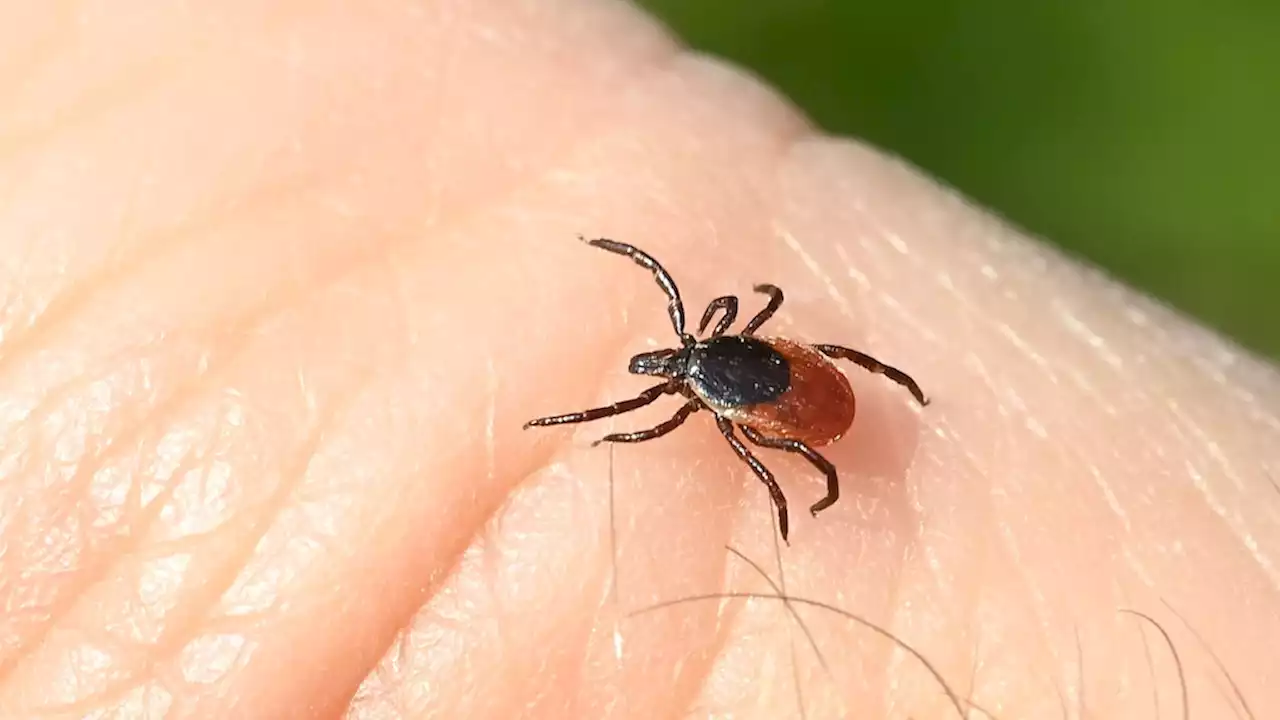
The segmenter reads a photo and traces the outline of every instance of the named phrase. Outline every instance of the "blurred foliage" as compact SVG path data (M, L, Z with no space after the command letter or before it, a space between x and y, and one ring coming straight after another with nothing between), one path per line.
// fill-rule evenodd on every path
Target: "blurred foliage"
M1280 4L1271 0L1231 0L1213 5L1203 0L1087 0L1059 2L924 0L897 4L872 0L640 0L694 46L745 65L789 96L829 131L860 137L897 153L1019 225L1089 259L1262 352L1280 355L1280 203Z

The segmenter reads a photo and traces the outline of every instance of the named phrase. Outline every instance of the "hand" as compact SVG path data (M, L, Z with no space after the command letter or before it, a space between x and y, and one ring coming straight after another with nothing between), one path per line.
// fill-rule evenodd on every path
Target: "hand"
M736 72L688 54L624 5L576 3L111 4L55 8L8 2L0 124L4 314L0 322L0 600L0 717L676 717L692 711L748 717L824 717L955 717L952 703L917 659L866 627L824 609L797 607L830 672L779 601L692 602L632 615L657 603L700 593L774 591L728 544L798 597L830 604L886 628L930 662L958 698L1003 717L1156 717L1181 713L1178 669L1152 618L1176 647L1194 717L1235 717L1232 681L1257 718L1280 713L1280 694L1266 678L1280 634L1280 378L1273 368L996 222L899 163L860 145L819 136L777 98ZM646 427L677 409L679 400L576 429L520 428L527 419L633 396L648 385L624 371L629 355L672 341L663 296L634 265L578 243L577 233L632 241L666 262L695 313L714 295L738 293L754 312L752 283L779 284L788 302L764 331L860 348L914 375L934 403L921 411L900 387L847 365L861 404L852 434L826 452L842 473L842 500L816 518L793 511L791 547L778 552L768 496L702 413L653 444L588 449L605 432ZM823 482L802 459L762 452L796 509L822 497Z

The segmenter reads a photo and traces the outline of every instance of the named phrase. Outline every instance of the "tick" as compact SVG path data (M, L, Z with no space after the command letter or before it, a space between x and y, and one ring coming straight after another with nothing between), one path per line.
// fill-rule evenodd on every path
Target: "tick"
M709 302L696 333L701 336L718 313L720 317L708 337L700 340L685 330L685 311L675 280L653 257L631 245L607 239L593 239L588 244L628 258L651 272L668 299L667 311L681 346L636 354L629 362L629 373L663 378L662 382L629 399L608 406L532 420L524 428L586 422L630 412L671 394L686 397L684 405L669 419L650 429L608 435L595 442L634 443L657 439L680 427L695 411L708 410L714 414L719 429L736 455L746 463L767 489L777 512L782 540L787 541L789 526L786 497L772 474L738 436L738 432L755 446L799 454L826 476L827 494L809 508L814 517L839 499L838 473L833 464L814 449L839 440L853 424L856 402L852 387L832 359L845 359L906 387L922 406L930 403L911 376L862 352L836 345L802 343L778 337L759 338L754 334L783 305L783 290L771 284L757 284L753 290L768 296L767 304L736 334L726 334L738 315L739 298L725 295Z

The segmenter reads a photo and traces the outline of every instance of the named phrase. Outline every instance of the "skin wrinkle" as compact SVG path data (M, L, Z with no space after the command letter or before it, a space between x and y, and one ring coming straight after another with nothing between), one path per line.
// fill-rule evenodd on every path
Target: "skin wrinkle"
M293 482L277 482L274 491L249 517L235 520L230 525L261 529L243 535L247 542L238 543L240 550L221 563L221 570L210 571L197 589L206 600L199 602L187 602L187 611L182 611L183 601L176 601L165 622L165 629L152 645L147 661L131 673L115 680L114 685L90 696L59 706L41 708L46 712L90 712L98 705L109 705L128 696L141 675L154 674L156 667L178 655L190 644L183 644L183 638L192 637L198 640L201 636L188 631L204 620L208 610L220 600L221 592L207 592L210 588L231 587L247 556L256 551L257 541L269 526L269 519L293 490ZM309 461L324 435L324 429L340 412L336 409L330 413L322 415L296 456L304 464ZM136 558L126 554L110 564L110 571ZM174 541L174 551L193 551ZM282 478L303 476L285 469ZM215 532L204 537L219 539ZM100 577L109 577L105 570Z
M99 705L108 706L128 696L142 675L158 676L156 668L172 660L202 636L192 631L219 602L223 592L234 584L248 557L256 551L258 543L270 524L270 518L277 513L305 476L305 470L324 436L324 431L342 411L337 403L329 412L323 413L305 438L295 457L292 469L286 465L272 492L242 524L255 529L240 538L240 542L234 543L235 550L208 572L199 586L201 601L188 601L185 613L181 599L175 602L159 640L153 644L147 662L130 674L116 680L115 686L76 701L58 706L41 708L41 712L89 713ZM121 564L131 558L126 557L114 564ZM190 588L180 595L192 595Z
M132 505L134 500L138 501L137 513L133 520L120 522L99 530L104 536L99 543L91 545L91 541L84 541L80 552L81 560L78 569L72 571L75 582L80 585L92 585L110 576L111 564L84 560L86 552L94 558L129 552L140 542L146 526L164 507L182 476L181 472L173 473L152 502L142 504L140 484L135 483L129 488L127 504ZM0 665L0 683L4 682L23 659L42 643L59 620L74 607L76 596L63 592L56 596L43 614L36 633L11 649ZM119 439L103 449L103 456L81 462L71 482L71 490L84 490L110 457L123 453L133 453L131 438L153 424L145 418L124 428ZM171 400L163 402L151 413L162 417L181 403L172 399L181 396L180 388L171 395Z
M309 289L291 302L288 296L281 296L265 293L268 300L250 308L239 318L233 319L232 328L240 331L225 333L225 337L236 338L229 353L224 355L223 363L212 366L212 376L207 372L176 389L171 397L183 397L183 388L193 388L198 383L205 383L220 373L219 369L232 365L239 355L239 349L253 337L251 327L260 327L293 306L302 304L301 300L323 290L363 268L371 260L379 259L380 253L375 251L366 252L366 258L350 265L336 266L337 274L327 282L315 283L320 290ZM55 611L33 642L26 643L26 650L20 649L14 659L0 666L0 680L12 672L32 648L38 646L57 622L61 613ZM167 414L166 405L176 414L182 408L183 402L162 402L151 414L160 413L160 420ZM125 552L131 551L143 534L139 532L127 534L133 541L124 541L126 547L117 548ZM100 579L108 576L107 569L99 564L90 564L91 568L103 570L95 576ZM143 419L133 427L141 430L147 426L147 420ZM68 605L64 610L74 607L74 598L68 598ZM166 490L166 498L176 483L169 483ZM127 435L122 445L129 445ZM87 473L84 477L92 477L92 473ZM161 506L156 506L157 513Z
M255 529L244 536L235 553L229 555L219 568L209 574L204 586L206 602L193 604L192 609L174 625L173 635L180 638L184 635L198 639L199 635L190 631L213 609L221 604L226 593L235 586L264 537L271 528L271 518L279 515L286 502L303 487L311 464L325 440L327 430L336 426L338 418L345 416L372 381L373 371L368 369L358 372L358 377L353 379L351 392L332 397L328 408L323 408L315 417L314 423L304 437L291 463L287 464L279 474L280 479L246 524ZM171 655L177 655L191 644L181 645L176 641L171 644ZM152 666L159 665L159 661L171 659L161 656ZM216 592L207 592L212 587Z
M71 289L60 289L46 305L37 319L20 332L6 334L0 359L0 379L13 374L13 365L30 356L38 344L52 344L50 335L111 291L119 289L144 270L153 268L196 241L204 239L220 230L251 219L253 210L273 209L288 201L307 197L306 191L314 186L314 178L300 176L288 178L278 185L267 187L248 204L239 204L235 213L218 201L208 203L201 214L190 216L180 224L144 235L115 253L112 262L104 263L82 276L71 279L68 285ZM256 313L255 306L250 306L247 314L250 318Z
M701 661L696 663L683 662L678 666L670 706L673 710L698 707L698 701L705 693L706 687L717 664L717 660L722 657L730 640L735 621L740 618L743 606L739 605L739 609L728 615L729 619L724 619L727 613L722 609L716 615L716 631L710 644L700 652L693 655L693 659ZM726 555L724 564L727 565L728 559Z
M545 445L541 455L532 459L528 467L520 473L521 480L515 483L515 487L527 485L528 481L539 469L553 464L559 443ZM428 613L432 605L431 601L435 598L441 590L449 587L443 582L433 583L434 587L428 592L424 608ZM400 627L411 627L410 623L413 617L419 614L419 608L409 608L407 622ZM605 362L598 363L603 370ZM352 692L352 697L356 696L358 690ZM456 567L457 561L449 564ZM457 557L461 559L461 554Z
M732 635L732 631L745 609L745 603L739 603L734 606L718 606L715 618L715 632L707 645L693 652L675 667L676 676L673 680L674 687L668 690L673 700L667 705L674 711L680 708L696 708L706 693L708 684L721 661ZM723 578L727 577L729 558L727 554L720 557L713 573L709 577Z
M28 430L32 425L31 418L39 418L51 416L64 404L68 404L73 397L72 393L78 390L90 390L93 383L86 379L81 379L83 375L59 383L34 400L35 404L28 408L11 408L8 414L23 416L5 424L4 431L12 435L22 433L27 436L33 434ZM33 464L29 455L31 442L29 437L21 437L21 441L10 438L6 443L15 471ZM112 363L118 357L123 360L126 352L141 352L144 347L136 347L112 355ZM110 444L117 441L107 439L102 442ZM102 430L100 422L94 430ZM99 378L93 382L99 382L103 379Z
M393 306L400 310L401 327L397 329L411 347L421 344L416 332L419 323L414 322L413 305L410 301L407 289L409 285L398 263L391 261L395 251L386 253L387 262L385 266L391 278L389 285L393 290L394 296ZM415 618L421 614L421 609L412 609L406 613L392 643L393 657L407 650L404 640L413 631ZM487 477L493 479L496 475L496 440L494 436L494 423L491 419L486 422ZM430 588L421 606L427 608L440 590L448 587L448 582L434 576L428 583ZM451 575L464 561L465 549L453 557L449 565ZM497 398L496 390L489 396L488 417L492 418L495 411ZM362 680L352 694L351 706L356 707L360 691L365 684ZM493 354L486 348L483 356L492 376ZM529 467L516 487L524 484L534 469ZM375 672L384 665L379 661L371 665ZM481 528L474 537L481 537ZM549 451L544 459L551 457Z
M0 128L0 163L11 162L20 155L33 155L45 149L72 129L98 121L111 112L164 86L164 82L177 76L182 66L181 62L170 65L170 60L147 60L125 68L119 75L120 82L103 84L84 93L79 102L57 110L51 115L40 116L29 128ZM130 82L123 82L123 78L129 78Z
M564 674L581 677L588 661L585 648L590 647L593 624L583 623L558 637L564 646L576 648L575 651L564 651L563 655L573 657L569 664L564 669ZM490 566L489 586L495 588L500 587L500 569L503 565L510 566L524 565L520 558L520 551L512 551L503 546L502 538L486 527L485 558ZM522 628L515 619L518 614L518 607L508 606L508 599L495 590L493 603L495 607L494 615L499 637L520 638ZM556 692L548 687L549 684L540 684L534 695L525 701L526 712L536 715L541 708L563 705L575 705L576 697L563 698L565 702L557 702ZM607 581L604 568L593 568L596 572L590 580L590 587L601 588ZM538 666L530 672L541 676L547 674L544 657L540 657ZM509 647L521 647L519 642L503 641ZM530 560L536 560L536 553L530 553ZM507 556L508 562L502 562L503 556Z
M762 578L774 593L783 599L784 607L795 622L802 630L820 666L833 683L835 679L828 664L820 649L814 636L804 623L798 612L788 598L785 588L781 586L781 582L775 582L759 564L731 546L726 546L727 550L747 564ZM798 697L800 713L804 713L802 690L798 670L794 676ZM794 665L796 661L794 644L791 644L791 660ZM846 712L847 708L841 708Z
M117 430L113 441L93 463L83 461L71 481L73 487L85 487L105 464L120 453L132 453L133 439L140 439L143 432L156 425L167 426L167 420L175 417L189 405L186 395L200 385L217 379L241 357L244 349L254 337L254 328L260 328L292 307L362 268L370 260L379 257L375 251L370 257L347 266L334 267L336 273L331 280L318 282L319 290L310 288L300 293L296 289L283 296L266 293L267 300L251 306L237 316L221 319L229 327L219 335L230 340L216 360L198 375L174 387L167 400L162 399L150 410L133 422ZM125 534L94 553L95 558L116 552L126 554L136 549L150 520L163 508L163 503L158 503L154 512L142 514L140 523L119 524L102 530L107 533L120 527L129 529ZM19 645L13 655L0 663L0 684L7 677L30 651L41 643L69 605L60 610L56 601L43 627L34 638ZM76 574L90 584L109 576L110 566L94 562L84 563L92 572L86 576L83 569ZM159 500L167 499L182 476L176 473L166 485ZM68 598L67 603L73 603L75 598Z
M523 622L513 633L509 618L513 613L498 589L502 585L497 579L502 577L503 566L513 567L522 564L518 554L508 562L502 562L510 554L502 546L500 535L501 521L500 516L491 516L491 521L486 523L478 535L484 535L479 543L482 551L481 565L487 569L487 586L494 589L486 599L491 604L494 632L498 639L498 644L510 647L519 647L519 643L512 641L528 631ZM538 704L536 698L526 699L526 706L534 706ZM496 529L493 519L499 521ZM541 667L535 672L541 675Z
M542 461L541 461L540 461L535 464L540 465L542 465L546 463ZM519 484L524 484L523 482Z
M157 495L143 506L141 497L140 485L136 483L130 487L130 500L137 500L138 508L135 514L138 530L134 532L132 527L111 541L108 546L95 554L95 558L105 556L116 556L112 561L86 563L89 569L77 579L83 587L89 587L117 577L116 570L139 544L146 529L168 505L187 474L195 469L197 463L203 461L209 448L205 447L205 454L194 450L188 451L171 476L171 481L165 484ZM4 664L7 671L17 667L24 657L30 656L45 640L58 622L75 608L76 596L70 596L54 608L45 621L40 633L29 642L18 648L18 652ZM175 548L176 555L182 548Z
M82 638L89 640L99 640L99 642L93 643L89 647L103 647L108 645L118 648L118 652L114 653L114 657L121 658L129 655L130 649L121 643L124 639L106 633L104 629L91 626L79 624L68 628ZM141 671L135 667L132 671L123 673L117 682L123 685L120 689L121 693L128 692L132 687L137 675ZM100 697L92 697L84 701L92 704L98 701ZM138 658L145 657L145 653L139 651ZM142 643L133 651L146 647ZM73 702L69 707L73 708L80 707ZM14 704L8 701L4 701L6 705ZM111 692L109 688L106 692L109 696Z
M687 707L688 703L680 700L687 691L690 701L698 690L697 678L705 677L708 673L698 670L699 665L709 665L719 654L715 648L721 644L731 629L728 623L723 623L723 617L718 617L717 622L717 636L709 647L700 648L694 655L693 661L688 660L681 666L675 680L676 688L668 688L668 695L673 695L666 704L675 707ZM607 582L607 569L602 564L597 582L587 583L592 586L602 585ZM598 596L606 599L609 593L602 591ZM485 587L496 585L491 581L485 581ZM691 687L689 678L696 680ZM494 569L489 572L495 575L498 570ZM584 639L589 639L589 632ZM432 608L428 604L428 611Z
M476 557L485 549L478 543L474 543L465 550L456 570L435 583L440 588L411 620L399 637L405 652L403 662L397 665L382 664L378 667L399 678L397 697L408 695L397 701L410 717L429 714L432 697L429 690L439 682L424 678L420 683L413 672L424 648L430 648L432 653L443 651L446 655L459 656L462 651L451 648L459 643L444 634L478 633L492 623L487 617L479 623L464 616L465 612L477 613L485 603L492 605L492 594L488 584L475 584L478 592L464 603L460 600L462 579L468 577L468 570L477 564ZM363 717L360 705L353 703L348 716ZM441 660L430 658L424 662L439 664ZM428 685L425 692L420 685Z

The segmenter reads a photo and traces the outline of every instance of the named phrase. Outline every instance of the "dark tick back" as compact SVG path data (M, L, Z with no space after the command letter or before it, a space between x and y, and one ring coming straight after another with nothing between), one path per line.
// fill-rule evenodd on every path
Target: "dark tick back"
M784 356L765 342L746 336L723 336L700 343L692 348L687 372L694 391L709 404L721 408L727 408L771 402L782 396L791 387L790 365Z

